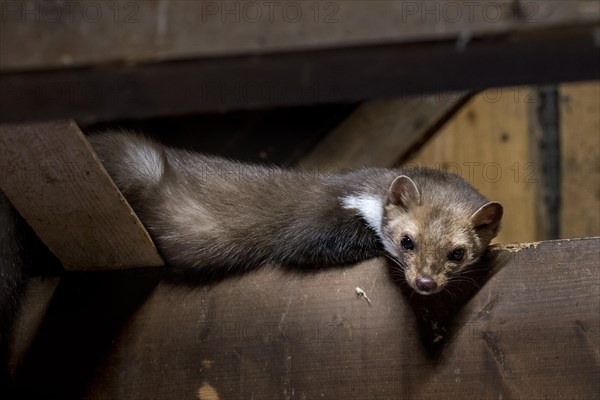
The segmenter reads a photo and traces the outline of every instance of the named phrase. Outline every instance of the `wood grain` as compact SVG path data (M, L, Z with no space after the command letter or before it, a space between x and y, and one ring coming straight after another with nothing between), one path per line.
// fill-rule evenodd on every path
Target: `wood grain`
M404 98L392 100L376 100L363 104L319 142L298 164L302 168L331 172L368 166L375 167L390 167L414 148L422 143L451 117L470 97L466 92Z
M112 181L75 123L65 121L16 125L0 125L0 155L2 170L0 186L11 202L43 241L68 269L88 269L161 266L163 262L144 227Z
M120 62L133 63L233 55L329 48L439 40L454 40L459 34L478 37L585 24L596 23L600 15L600 7L594 2L578 0L544 1L540 0L528 1L519 6L510 0L455 1L448 5L443 2L394 2L383 0L366 0L333 2L321 1L309 2L283 1L274 3L211 1L196 2L182 1L128 1L67 3L48 5L38 2L23 3L3 0L0 30L0 46L3 50L0 66L1 71L41 69Z
M101 33L88 36L85 29L69 35L70 24L38 24L8 23L0 25L2 42L4 68L0 80L0 121L9 122L74 118L80 123L195 113L338 102L352 102L417 94L485 89L491 87L598 79L600 58L595 37L599 28L596 7L592 2L567 1L527 2L527 7L539 5L541 11L537 22L523 21L520 13L505 7L521 2L476 2L479 6L502 7L505 19L489 21L481 32L476 21L469 22L469 10L463 10L463 20L449 23L435 22L418 14L403 22L403 14L389 8L425 4L441 7L445 2L378 2L380 7L374 7L370 1L354 8L355 2L327 2L356 10L342 23L330 24L327 29L339 30L337 37L351 36L372 15L369 25L382 30L368 40L315 41L313 46L289 46L276 51L263 51L250 46L247 52L207 56L193 51L176 54L156 50L152 34L130 35L122 31L125 25L93 24L84 27L92 31L104 26ZM218 24L215 34L191 34L207 25L194 21L191 26L178 20L175 31L188 43L215 42L215 38L227 38L231 32L226 24ZM301 24L279 24L294 38L303 38ZM149 21L153 21L152 5L174 3L160 2L127 2L148 7ZM140 46L120 48L127 38L141 40ZM243 42L246 35L236 33L231 43ZM148 25L144 18L139 25L127 24L127 29ZM582 17L573 16L568 10L587 15ZM250 24L247 28L260 30L259 24ZM219 4L245 4L241 2L213 2ZM44 45L38 53L33 49L36 44ZM70 67L44 69L57 64ZM85 67L75 67L80 63L93 63ZM211 2L184 2L188 4L206 4ZM187 13L184 22L194 14Z
M13 375L19 394L40 397L101 399L112 398L142 399L209 398L217 394L219 399L339 398L398 399L463 399L599 399L600 288L600 238L503 246L494 249L484 264L492 273L480 275L481 289L457 284L439 298L411 295L404 285L395 282L389 265L378 259L343 269L327 269L301 272L282 268L265 268L220 282L179 284L166 269L67 274L61 279L31 278L14 339ZM372 304L355 295L356 286L364 290Z
M566 84L560 86L561 102L560 111L561 133L561 195L562 201L560 223L560 231L561 237L573 237L600 236L600 81L577 84Z
M542 172L532 150L532 141L530 137L530 107L537 104L538 100L535 89L530 87L515 87L488 90L477 95L466 105L428 142L410 159L407 163L439 168L456 173L469 181L488 198L501 202L505 208L502 228L496 240L505 243L540 240L544 238L537 223L537 193L541 184L540 176Z

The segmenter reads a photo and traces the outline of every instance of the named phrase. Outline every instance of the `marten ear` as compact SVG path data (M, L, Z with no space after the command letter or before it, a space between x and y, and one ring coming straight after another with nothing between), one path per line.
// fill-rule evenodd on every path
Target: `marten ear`
M414 181L407 176L401 175L394 180L389 189L388 198L388 204L392 204L403 208L407 210L411 207L420 204L420 194Z
M489 241L495 237L499 230L501 221L503 214L503 208L501 204L497 202L488 202L473 213L470 219L472 225L476 230L481 238Z

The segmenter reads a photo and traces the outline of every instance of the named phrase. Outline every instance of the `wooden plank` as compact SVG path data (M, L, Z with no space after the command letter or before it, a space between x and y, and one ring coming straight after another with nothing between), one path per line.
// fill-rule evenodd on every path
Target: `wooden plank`
M450 118L471 97L467 92L414 97L391 100L375 100L362 105L322 140L299 163L299 167L327 171L339 171L343 169L359 168L364 166L383 167L392 167L401 158L417 146L421 144Z
M531 206L534 210L535 237L539 240L559 238L560 200L560 192L561 178L560 163L561 151L559 141L560 133L559 112L559 97L556 84L543 87L538 87L531 91L527 105L529 131L525 134L530 138L527 146L529 150L529 158L536 171L535 184L535 197Z
M502 228L496 240L500 242L531 241L542 239L543 233L537 219L538 198L537 194L541 185L541 169L532 151L533 142L530 138L530 107L538 104L539 99L534 88L526 87L491 89L477 95L455 115L456 116L416 153L412 156L408 163L444 169L458 174L469 181L486 196L502 203L506 209Z
M43 241L68 269L88 269L161 266L163 262L144 227L110 178L81 132L74 122L64 121L21 125L0 125L0 151L1 167L0 186L11 202Z
M440 2L365 0L346 2L317 1L313 2L282 1L274 3L264 2L205 1L201 2L171 1L134 2L125 0L109 2L83 2L48 4L37 1L20 2L1 0L2 23L0 27L0 46L3 50L0 66L1 71L41 69L121 62L132 63L214 56L228 56L242 54L358 46L443 40L454 40L459 35L478 37L592 23L596 24L600 15L600 7L594 2L578 0L543 1L533 0L520 4L511 0L454 1L451 5Z
M568 240L496 247L487 261L491 274L473 275L482 286L476 294L474 285L458 286L438 296L411 295L402 284L396 283L385 260L373 260L350 268L298 271L281 268L264 268L245 275L216 282L188 281L184 286L166 270L69 274L59 279L31 278L14 338L13 375L19 394L37 397L102 399L109 398L145 399L198 398L204 399L301 398L438 399L441 392L448 399L548 398L599 399L600 287L600 238ZM371 305L355 295L356 286L365 290Z
M562 200L560 222L560 231L561 237L573 237L596 236L600 235L600 164L600 81L577 84L561 85L560 90L561 97L560 116L561 132L560 139L562 155L561 162L561 188Z
M597 50L598 22L575 18L550 27L541 22L528 24L520 21L517 28L488 34L474 34L471 24L447 24L460 30L452 36L438 40L400 39L423 24L398 23L403 16L397 16L392 24L403 29L391 42L378 37L375 43L358 43L354 46L330 46L324 49L290 47L289 51L250 53L209 57L187 57L183 60L168 60L150 63L103 63L96 66L27 71L12 69L22 65L19 61L0 75L0 121L8 122L70 118L85 122L242 109L249 109L332 102L363 101L367 99L446 91L477 90L499 86L599 79L600 54ZM363 14L358 13L346 24L335 24L335 29L350 33L362 24ZM23 39L14 39L14 34L0 35L11 43L9 47L3 47L3 54L10 55L15 43L23 43ZM102 37L102 47L110 49L102 34L93 36L95 41ZM29 46L41 41L27 41L28 57L35 53ZM488 24L491 30L504 24L498 21ZM97 54L89 46L83 46L87 55ZM182 34L196 41L195 36L182 29ZM544 9L560 2L544 2ZM440 24L432 24L429 29L442 29ZM117 34L118 43L128 36ZM20 24L18 29L29 29L29 25ZM388 26L375 17L378 26ZM80 33L68 36L77 41ZM213 39L221 35L198 36ZM63 41L58 40L60 48L67 47ZM578 2L565 2L567 8ZM401 4L406 2L383 2L387 4ZM43 35L51 41L53 36Z

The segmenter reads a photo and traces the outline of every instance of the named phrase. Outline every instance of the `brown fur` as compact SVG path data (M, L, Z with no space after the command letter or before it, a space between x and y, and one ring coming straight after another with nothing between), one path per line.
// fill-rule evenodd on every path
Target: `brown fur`
M463 271L479 259L486 250L490 242L497 234L502 213L501 204L494 202L488 202L468 184L456 176L430 170L422 170L415 176L415 186L404 189L408 191L419 190L417 194L406 195L401 199L402 207L393 201L399 196L390 189L390 199L385 207L384 220L384 229L399 252L398 257L405 263L405 279L411 287L422 294L434 293L443 290L449 279ZM430 277L436 283L437 288L428 293L424 293L416 287L415 282L420 277ZM459 262L449 261L448 256L455 249L463 249L465 253L463 259ZM415 245L414 250L404 250L400 243L404 236L410 236Z
M462 179L454 175L426 169L363 169L342 174L320 174L245 164L168 147L134 134L113 132L91 137L90 141L108 171L147 227L164 257L173 266L211 271L249 268L271 262L305 266L353 263L386 253L405 268L407 282L420 293L427 294L441 290L452 274L461 271L481 256L496 233L501 216L501 206L492 204L474 218L476 211L487 203L486 199ZM416 287L415 280L424 276L432 278L438 287L426 293ZM447 260L448 252L463 247L466 253L463 262L454 263ZM415 251L404 251L400 240L409 234L415 241ZM357 206L356 196L367 198L366 205Z

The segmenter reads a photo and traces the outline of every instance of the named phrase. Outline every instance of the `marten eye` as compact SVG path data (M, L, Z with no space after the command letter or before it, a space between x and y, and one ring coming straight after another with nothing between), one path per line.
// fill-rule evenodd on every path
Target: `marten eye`
M448 258L451 262L452 261L458 262L462 260L464 256L464 249L462 249L458 248L460 249L455 249L451 252L449 253Z
M413 250L414 248L414 244L412 240L409 236L404 236L401 240L401 244L404 249L409 250Z

